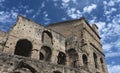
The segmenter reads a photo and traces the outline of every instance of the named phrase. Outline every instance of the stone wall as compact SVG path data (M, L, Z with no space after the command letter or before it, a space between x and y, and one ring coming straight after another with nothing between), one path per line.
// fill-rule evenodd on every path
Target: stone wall
M2 52L4 47L5 46L8 35L8 33L1 31L0 32L0 52Z
M11 55L5 54L1 53L3 54L0 54L0 73L19 73L17 72L24 73L89 73L84 70L80 70L73 68L68 67L61 65L55 65L57 64L41 61L40 61L33 59L20 56L15 55Z
M18 19L15 25L13 26L9 32L10 33L1 33L0 38L0 46L1 52L6 53L8 54L2 54L0 55L1 65L0 64L1 69L1 73L4 72L10 72L17 73L17 71L23 73L108 73L105 61L105 57L103 53L99 35L97 30L97 26L95 25L92 27L90 26L84 18L58 23L52 24L49 26L45 27L41 25L34 22L33 21L21 16L18 16Z

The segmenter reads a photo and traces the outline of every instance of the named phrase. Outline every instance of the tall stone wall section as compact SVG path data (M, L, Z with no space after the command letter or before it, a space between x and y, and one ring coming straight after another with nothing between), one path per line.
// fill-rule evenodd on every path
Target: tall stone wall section
M52 24L46 27L45 27L34 22L24 17L20 16L18 16L18 19L15 25L10 29L9 33L0 32L0 52L1 50L0 59L1 63L0 68L1 73L3 72L18 73L16 72L25 73L108 73L105 60L105 57L103 53L99 35L97 29L98 29L96 25L95 24L91 27L84 18L79 19L75 20L58 23Z

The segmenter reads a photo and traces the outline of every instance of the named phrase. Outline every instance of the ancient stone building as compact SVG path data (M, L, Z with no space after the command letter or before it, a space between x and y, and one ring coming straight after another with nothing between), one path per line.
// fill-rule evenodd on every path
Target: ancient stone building
M18 20L10 30L10 31L6 33L1 31L0 34L0 73L108 73L105 60L105 55L103 54L102 45L100 41L100 37L98 33L98 28L94 23L91 27L88 23L84 18L82 18L75 20L67 21L53 24L49 24L51 25L45 27L30 20L24 17L20 16L18 16Z

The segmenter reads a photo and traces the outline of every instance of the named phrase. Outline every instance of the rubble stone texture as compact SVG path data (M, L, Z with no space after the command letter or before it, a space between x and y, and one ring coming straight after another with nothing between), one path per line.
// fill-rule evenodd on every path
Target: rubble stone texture
M31 20L21 16L18 16L18 19L14 26L13 26L8 33L0 31L0 73L108 73L105 59L105 55L103 54L102 45L100 41L100 37L98 33L98 28L94 23L91 27L88 23L84 18L62 22L57 23L48 25L46 27L36 23Z

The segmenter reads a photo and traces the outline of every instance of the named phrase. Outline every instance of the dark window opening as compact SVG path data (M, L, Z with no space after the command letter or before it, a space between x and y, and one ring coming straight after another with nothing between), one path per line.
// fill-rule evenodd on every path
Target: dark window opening
M13 72L16 73L22 73L20 72Z
M59 52L58 56L58 60L57 63L60 64L65 65L66 61L66 56L63 52Z
M69 58L69 59L71 63L70 65L73 67L77 67L78 57L78 55L75 49L70 49L67 51Z
M65 46L67 49L67 42L65 40Z
M98 68L97 60L97 56L94 52L93 54L95 66L95 68Z
M43 46L41 49L40 54L39 58L40 57L39 59L41 60L50 61L52 53L51 48L50 48L47 46Z
M103 64L103 59L101 57L100 60L101 64Z
M20 39L17 43L15 47L15 51L14 54L22 56L29 57L31 56L31 52L33 47L32 43L28 40L26 39Z
M84 53L82 56L84 66L87 66L88 62L88 59L86 55Z
M100 58L101 65L102 69L102 71L105 71L104 67L104 63L102 58Z
M52 72L55 73L61 73L63 72L57 71Z
M44 56L43 53L40 52L40 60L44 60Z

